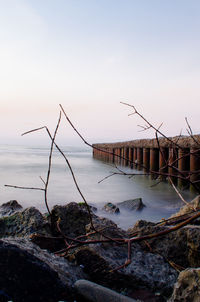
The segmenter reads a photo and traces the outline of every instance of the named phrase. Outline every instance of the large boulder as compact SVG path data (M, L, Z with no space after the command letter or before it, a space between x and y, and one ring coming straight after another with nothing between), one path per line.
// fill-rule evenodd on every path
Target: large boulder
M200 245L200 227L196 225L188 225L177 230L167 234L157 237L148 240L148 244L144 241L141 242L140 245L144 250L153 252L163 256L168 261L172 264L180 266L179 269L184 269L188 267L199 267L200 265L199 255ZM133 228L128 229L129 237L137 236L139 237L145 235L158 233L167 230L173 226L157 225L154 223L142 220L136 222Z
M159 293L164 296L170 296L171 294L178 275L176 271L168 264L162 256L144 252L138 245L133 245L132 250L132 261L128 266L118 270L119 271L112 271L123 265L127 259L127 248L113 244L109 246L94 244L93 246L81 248L75 252L75 259L79 265L83 266L85 273L95 282L104 286L107 286L117 291L121 291L125 288L128 293L138 289L145 288Z
M14 214L14 213L22 210L22 206L15 200L10 200L9 202L5 203L0 206L0 217L5 216L9 216Z
M117 204L119 208L123 208L128 210L131 211L137 211L142 210L145 206L143 202L142 203L142 198L135 198L137 199L132 199L128 200L118 203Z
M61 230L64 235L71 237L75 237L86 234L85 233L85 227L90 221L90 216L86 208L74 202L72 202L64 206L57 206L59 205L54 206L51 212L51 219L52 229L55 233L56 234L60 234L57 227L57 223L59 223L60 230ZM95 216L92 211L91 214L93 218Z
M10 216L8 216L0 218L0 237L17 236L28 236L34 233L37 233L45 235L49 235L50 233L50 227L48 223L45 219L43 215L37 209L33 207L30 207L21 212L18 212Z
M188 258L187 235L186 230L183 228L173 232L157 237L148 240L148 244L146 241L141 241L140 244L143 250L149 251L153 253L158 254L164 257L167 261L171 262L171 261L180 266L184 268L189 266ZM167 226L160 226L156 224L151 222L147 222L143 220L138 220L133 228L128 229L129 237L136 237L134 236L140 237L145 235L154 234L165 231L170 228Z
M105 236L102 235L104 235L111 238L127 238L128 236L127 232L118 227L116 223L109 219L108 218L95 216L94 218L93 216L93 225L92 227L91 223L87 224L85 229L87 234L91 233L92 232L93 232L93 233L92 238L95 239L101 239ZM94 232L92 231L94 231L93 226L98 232Z
M128 266L116 271L114 270L124 264L127 259L127 242L122 245L115 243L113 239L119 242L123 238L128 238L128 233L125 231L117 227L117 225L110 220L98 217L94 221L95 229L100 230L100 232L90 234L90 239L98 241L104 239L111 239L109 243L95 243L88 246L83 246L74 251L73 256L77 263L83 267L85 271L92 281L120 292L126 289L129 294L140 289L149 291L158 292L162 295L170 296L171 293L178 274L162 256L145 251L136 243L132 244L131 250L132 260ZM86 228L88 235L92 230L90 223Z
M196 269L187 269L183 271L180 273L177 281L174 287L174 290L172 296L168 301L169 302L199 302L200 300L200 268Z
M76 280L85 277L80 268L73 267L64 259L53 255L41 249L27 240L28 239L6 239L0 240L0 289L4 294L4 296L8 296L10 300L17 302L30 301L28 302L36 301L41 302L45 301L52 302L63 300L68 301L74 301L73 284Z

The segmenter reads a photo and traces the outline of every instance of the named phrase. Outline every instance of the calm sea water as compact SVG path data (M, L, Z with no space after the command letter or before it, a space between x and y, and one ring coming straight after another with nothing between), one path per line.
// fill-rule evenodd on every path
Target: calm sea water
M87 150L83 148L67 147L63 147L62 149L69 160L73 169L82 192L89 203L95 205L98 209L98 213L102 216L108 217L116 222L120 227L125 228L131 227L138 219L143 219L151 221L158 221L163 218L167 218L179 208L183 204L171 186L166 183L161 183L156 186L152 186L156 182L145 176L134 176L131 179L125 176L114 176L100 183L97 183L112 172L114 168L108 164L98 160L93 159L91 150ZM48 167L48 158L49 148L35 147L13 146L4 145L0 147L0 204L15 199L24 207L34 206L43 212L47 211L44 204L43 191L15 189L13 188L5 188L5 184L28 187L44 187L40 176L45 180ZM57 204L65 204L73 201L78 202L83 201L77 191L66 163L62 156L56 151L53 152L52 169L48 193L48 199L50 208ZM141 197L146 206L141 212L134 212L122 211L120 215L109 215L102 212L101 209L106 202L111 202L115 203L139 197ZM193 199L194 195L187 191L182 192L185 199L189 201ZM133 170L126 168L122 168L124 171L133 172Z

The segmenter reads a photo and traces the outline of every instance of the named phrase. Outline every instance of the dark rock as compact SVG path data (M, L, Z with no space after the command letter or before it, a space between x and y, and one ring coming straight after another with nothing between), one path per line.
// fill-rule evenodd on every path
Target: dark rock
M114 204L109 202L110 203L106 203L102 209L102 210L112 214L119 214L120 212L119 208L115 205Z
M183 271L180 273L177 281L174 287L174 290L172 296L168 301L169 302L199 302L200 300L200 268L196 269L187 269Z
M183 228L174 232L158 237L148 240L148 246L144 240L140 244L143 250L149 251L153 253L158 254L164 257L169 261L171 261L180 266L186 268L189 264L187 254L188 256L187 237L186 230ZM164 231L170 227L156 225L150 222L138 221L133 228L128 230L130 235L133 236L135 231L138 237L145 235L153 234L158 233Z
M61 230L64 235L72 237L76 237L80 235L84 235L85 233L85 227L90 221L90 216L88 212L85 208L80 205L76 203L72 202L64 206L57 206L59 205L54 206L54 207L51 212L51 217L52 227L54 231L55 229L55 234L59 234L57 230L57 222L59 219L59 225ZM94 217L95 216L92 212L92 216Z
M52 237L46 236L36 233L33 234L29 236L31 237L29 237L31 241L32 242L39 246L41 249L45 249L51 252L56 252L66 247L64 238L60 237Z
M142 210L145 206L143 202L142 203L142 198L135 198L137 199L133 199L124 201L117 204L119 208L123 208L131 211L135 211L135 210L137 211Z
M148 246L143 240L140 244L143 249L144 250L159 254L166 258L169 261L171 261L180 266L180 268L184 269L188 267L199 267L200 265L199 255L200 251L200 227L195 225L189 225L184 227L165 235L148 240ZM128 229L129 236L141 236L150 234L154 234L168 229L173 226L160 226L153 223L141 220L135 223L135 227Z
M109 237L114 238L124 238L128 237L128 236L127 232L118 227L117 224L112 221L112 220L102 217L95 216L94 218L93 216L93 226L94 226L96 230L100 231L98 234L98 232L92 235L92 238L97 239L101 239L103 234ZM89 233L93 231L93 229L91 223L86 226L86 233Z
M10 200L9 202L5 203L0 206L0 217L3 216L9 216L15 213L16 212L20 211L22 210L22 206L15 200Z
M93 206L90 206L90 208L94 213L97 212L98 208L97 210L97 207Z
M71 266L63 259L50 254L40 249L36 246L24 239L17 239L5 240L0 240L0 278L1 290L15 302L31 301L42 301L55 302L61 300L74 301L73 297L73 293L71 289L72 283L81 277L83 278L84 274L79 273L75 276L76 269L72 271Z
M94 212L97 212L97 207L93 206L94 205L89 205L90 210ZM78 202L78 205L86 209L87 211L87 207L85 203L84 202L80 202L79 204Z
M93 282L92 282L85 280L77 280L75 284L75 288L81 296L87 299L92 302L103 302L101 301L111 302L115 301L116 302L135 302L137 301L123 295L119 294L114 291L107 288L99 285Z
M112 271L126 262L127 258L127 247L114 244L110 245L95 244L82 248L75 252L75 257L78 264L84 266L84 272L88 274L93 281L104 286L107 286L117 291L126 288L128 292L141 288L151 289L153 291L159 291L163 295L170 296L171 293L178 274L165 260L162 256L145 252L140 248L138 244L132 244L132 261L128 266L118 271Z
M150 229L155 226L155 223L146 221L144 220L138 220L134 225L133 227L128 229L127 231L130 237L134 236L133 235L133 234L138 233L144 231L148 230L146 229L150 227Z
M27 236L34 233L44 234L42 235L50 234L50 227L41 213L36 208L32 207L30 207L21 212L18 212L10 216L0 218L0 237L15 236Z
M10 244L18 247L20 250L25 251L39 259L42 262L46 263L50 268L56 272L63 283L68 285L68 286L72 287L75 281L79 279L86 278L86 276L83 272L81 268L67 261L65 258L57 256L45 250L40 249L37 245L33 244L29 239L25 238L13 238L9 237L11 238L5 238L0 240L0 241L5 243L6 244Z
M199 258L200 252L200 227L198 226L189 226L185 228L185 229L187 236L187 248L188 252L187 257L189 264L189 266L195 268L200 267L200 256Z
M177 277L177 273L161 255L156 255L143 250L138 243L132 243L132 260L131 264L119 271L111 272L115 268L119 267L125 263L127 258L127 246L118 245L118 244L110 242L111 243L92 244L88 247L80 247L74 254L76 260L79 265L82 264L86 273L90 276L91 280L105 286L107 286L117 291L121 288L126 288L130 291L134 289L143 288L154 291L158 291L162 294L170 295ZM125 231L118 228L116 224L110 220L103 218L96 217L94 220L95 229L101 230L100 234L96 233L90 237L93 239L104 239L103 234L112 239L128 238L128 232ZM144 221L140 223L143 227L148 225L152 228L153 223L148 223ZM91 232L92 230L90 223L86 228L87 232Z
M142 302L161 302L166 301L166 299L158 293L153 293L151 290L147 289L140 289L136 290L132 293L130 293L130 297L131 297L137 300L138 302L138 299L141 299Z

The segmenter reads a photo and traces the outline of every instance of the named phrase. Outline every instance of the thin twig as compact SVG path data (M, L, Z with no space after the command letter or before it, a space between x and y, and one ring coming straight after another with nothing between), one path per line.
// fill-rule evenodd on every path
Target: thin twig
M46 189L35 187L24 187L22 186L10 185L7 184L3 186L8 187L20 189L33 190L39 190L43 191Z
M48 186L50 177L51 169L52 159L52 155L54 144L54 143L58 129L60 124L61 118L61 112L60 110L59 117L55 131L53 137L51 139L51 144L49 156L49 160L48 167L47 176L45 184L45 204L47 208L49 214L51 215L50 210L48 204L47 191L48 193ZM51 135L47 127L46 129L47 131L50 137L51 137Z
M149 129L151 128L155 130L156 131L168 141L171 143L172 143L178 147L179 148L184 149L180 146L175 142L174 142L164 134L157 128L151 123L141 114L137 111L134 105L130 105L130 104L123 102L119 102L122 104L130 107L134 109L134 112L130 114L129 115L129 116L135 114L141 117L147 124Z
M195 211L197 210L195 208L191 206L191 204L186 201L180 193L174 184L170 176L169 179L169 180L173 188L177 194L180 198L187 206Z

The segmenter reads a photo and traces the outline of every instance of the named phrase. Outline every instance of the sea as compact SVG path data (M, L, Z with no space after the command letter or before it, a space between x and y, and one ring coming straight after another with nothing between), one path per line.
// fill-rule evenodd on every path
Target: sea
M180 198L171 186L166 182L159 183L148 176L140 175L138 171L125 167L120 167L124 172L138 174L134 176L115 175L111 177L107 177L117 171L113 165L93 158L91 149L85 147L63 146L61 148L70 163L81 191L88 203L97 208L97 215L111 219L118 224L119 227L126 229L133 226L136 221L142 219L155 222L165 219L177 211L180 207L184 205ZM30 146L0 145L0 204L13 200L17 200L24 208L32 206L36 207L43 213L47 212L44 200L44 192L38 190L24 188L45 188L42 180L46 180L48 168L49 152L49 147L39 146ZM63 156L56 150L53 151L50 178L48 188L48 203L50 210L56 205L64 205L70 202L83 202L82 198L77 190L72 178L70 171ZM111 214L105 213L102 209L107 202L116 203L135 198L142 198L143 203L147 206L140 211L132 211L121 210L119 214ZM196 196L188 190L180 191L186 201L190 201ZM23 189L7 187L5 185L24 187Z

